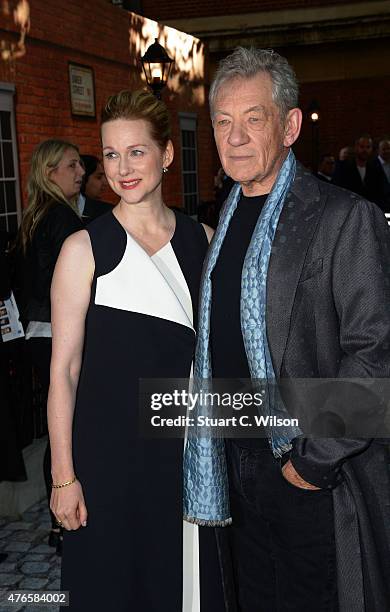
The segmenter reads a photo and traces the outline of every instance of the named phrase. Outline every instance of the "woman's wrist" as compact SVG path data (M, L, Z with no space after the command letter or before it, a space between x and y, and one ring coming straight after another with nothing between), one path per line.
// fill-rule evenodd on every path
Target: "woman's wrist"
M53 481L51 486L52 486L53 489L58 489L66 487L71 485L76 482L77 479L75 475L72 475L74 476L66 481L60 482L55 482Z

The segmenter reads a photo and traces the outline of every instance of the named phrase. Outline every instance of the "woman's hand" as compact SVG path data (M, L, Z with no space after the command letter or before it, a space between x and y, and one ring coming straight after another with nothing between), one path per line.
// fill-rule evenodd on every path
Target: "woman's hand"
M85 503L81 484L77 479L73 484L59 489L52 489L50 507L61 526L68 530L76 530L81 526L85 527L87 524L87 509Z

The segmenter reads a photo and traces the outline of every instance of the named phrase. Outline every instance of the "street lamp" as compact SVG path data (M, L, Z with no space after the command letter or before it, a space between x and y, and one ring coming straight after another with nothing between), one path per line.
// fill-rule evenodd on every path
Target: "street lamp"
M317 101L318 100L312 100L308 108L308 114L309 118L312 123L318 123L318 122L320 118L320 107Z
M308 116L312 126L312 169L314 173L318 170L319 156L319 132L320 110L319 104L316 100L312 100L308 108Z
M155 96L159 99L161 99L161 91L166 86L172 66L174 60L169 57L165 49L158 43L158 39L155 37L155 42L151 45L150 45L145 54L141 59L142 65L148 86L151 88Z

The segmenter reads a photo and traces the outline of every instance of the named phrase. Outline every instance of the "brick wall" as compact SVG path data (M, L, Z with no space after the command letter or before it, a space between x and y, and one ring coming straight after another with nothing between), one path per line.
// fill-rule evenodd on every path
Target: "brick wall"
M240 13L281 10L353 3L356 0L260 0L239 0L223 0L225 2L204 0L168 0L158 3L154 0L142 0L142 4L143 14L158 21L161 21L178 18L182 19L185 18L225 15L232 15Z
M30 0L31 16L31 29L27 38L25 56L13 62L0 61L0 81L13 83L16 87L16 117L22 193L25 204L24 190L32 151L40 141L53 137L65 138L77 144L82 153L100 154L99 116L100 111L108 96L124 88L137 88L144 85L140 75L139 56L144 52L149 30L166 36L162 27L112 6L105 0L88 1L58 0ZM164 97L172 116L176 157L172 170L165 178L165 197L168 204L181 206L182 200L179 133L177 124L179 111L197 112L199 119L199 141L204 142L209 129L206 108L195 99L187 83L176 91L165 90ZM68 74L68 61L86 65L94 69L97 119L74 118L71 113ZM213 160L209 145L203 151L199 175L202 199L206 200L212 198ZM10 16L0 15L0 39L8 44L17 40L16 29ZM116 195L105 195L115 202ZM204 83L199 83L198 89L204 88ZM194 40L194 45L199 45L199 41Z
M390 135L390 125L386 92L390 91L390 76L384 77L310 83L303 84L301 88L300 105L303 111L307 110L311 100L316 99L320 107L319 140L319 154L330 152L336 156L341 147L348 145L353 145L356 138L363 133L369 133L377 143L386 134ZM299 159L309 167L312 157L312 127L306 112L300 137L294 148Z

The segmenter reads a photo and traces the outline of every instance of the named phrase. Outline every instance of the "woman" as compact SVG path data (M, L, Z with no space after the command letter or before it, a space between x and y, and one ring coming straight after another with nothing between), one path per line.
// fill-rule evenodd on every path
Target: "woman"
M85 172L78 201L79 212L83 217L84 222L88 222L110 210L113 206L107 202L102 201L100 197L102 193L107 186L107 181L105 175L103 166L100 160L95 155L81 155L81 159Z
M83 227L76 204L84 173L76 145L60 140L48 140L41 143L33 153L27 185L28 205L25 211L20 230L19 238L24 256L23 260L22 317L27 322L26 337L32 362L41 384L43 396L46 400L49 386L51 349L51 323L50 288L55 264L63 243L68 236ZM51 512L52 529L49 538L49 545L57 546L57 552L61 554L61 533L54 516ZM51 481L50 448L48 443L44 459L44 475L49 500L51 493Z
M173 149L166 106L149 93L124 91L110 98L102 114L102 140L105 172L110 186L121 200L113 211L97 219L66 241L57 265L52 285L53 347L49 401L49 426L52 450L53 490L51 508L65 528L61 589L70 590L70 610L170 612L189 611L194 607L183 597L182 486L182 440L142 439L138 434L138 386L140 378L184 378L189 377L195 342L194 324L202 264L211 232L181 213L176 214L165 205L162 196L162 177L172 163ZM185 570L184 581L190 577Z

